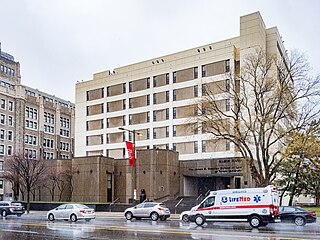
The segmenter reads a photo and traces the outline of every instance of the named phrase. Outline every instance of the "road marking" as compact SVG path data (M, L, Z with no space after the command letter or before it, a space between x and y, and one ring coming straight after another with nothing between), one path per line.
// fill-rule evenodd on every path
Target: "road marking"
M38 232L30 231L25 231L13 229L0 229L0 231L7 232L11 232L22 233L37 234L38 234Z
M264 239L268 238L286 240L304 240L307 234L310 238L313 235L319 236L319 233L311 232L312 233L304 232L280 232L263 230L263 231L259 230L259 232L253 232L248 230L235 230L235 234L213 233L205 233L197 231L197 229L188 229L192 232L182 231L178 231L178 227L176 231L161 229L163 230L151 229L141 229L127 228L130 227L137 227L137 225L132 226L128 225L121 228L116 225L113 227L100 227L96 225L91 226L71 224L68 225L64 224L59 224L48 222L46 224L42 223L0 223L0 224L6 225L12 224L27 226L43 227L47 227L51 224L57 228L74 229L92 229L104 231L122 231L131 232L154 233L160 233L182 235L190 235L195 234L205 236L227 237L238 238L255 239L253 238L260 239ZM282 236L285 234L303 234L305 237L290 237ZM244 235L236 234L237 231L239 232L257 234L262 233L266 233L262 236L256 235ZM218 230L219 231L227 231L231 229L225 229L219 228L221 229L211 229L214 231ZM26 233L36 233L38 232L24 231L19 231ZM7 231L18 232L14 230L9 230ZM266 235L267 232L270 235Z

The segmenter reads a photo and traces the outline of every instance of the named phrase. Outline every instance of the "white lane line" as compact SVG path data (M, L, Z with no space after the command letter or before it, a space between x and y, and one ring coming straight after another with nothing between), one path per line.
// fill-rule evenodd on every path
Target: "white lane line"
M23 233L34 234L38 234L38 232L29 231L25 231L12 229L0 229L0 231L6 232L10 232Z

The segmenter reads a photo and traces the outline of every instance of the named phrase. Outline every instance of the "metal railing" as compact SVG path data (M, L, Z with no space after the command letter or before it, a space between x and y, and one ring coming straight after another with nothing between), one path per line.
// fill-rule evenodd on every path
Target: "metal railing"
M179 202L175 205L175 215L176 213L176 209L180 204L183 200L183 198L181 198Z
M112 206L112 205L118 201L120 199L118 198L116 199L112 202L110 203L109 208L109 212L111 212Z

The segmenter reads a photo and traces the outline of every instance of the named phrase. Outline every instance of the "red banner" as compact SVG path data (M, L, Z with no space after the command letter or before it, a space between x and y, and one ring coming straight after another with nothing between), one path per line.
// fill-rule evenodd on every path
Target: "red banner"
M135 162L135 156L133 148L133 143L131 142L126 141L126 145L128 153L130 166L134 166Z

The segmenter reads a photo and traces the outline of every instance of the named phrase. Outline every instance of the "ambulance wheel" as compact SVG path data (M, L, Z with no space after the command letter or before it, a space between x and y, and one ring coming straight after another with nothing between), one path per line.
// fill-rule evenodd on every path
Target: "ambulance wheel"
M197 215L195 219L195 223L199 226L202 226L205 222L205 217L202 215Z
M261 226L262 222L261 218L258 216L252 216L249 220L250 226L253 228L259 228L257 227Z

